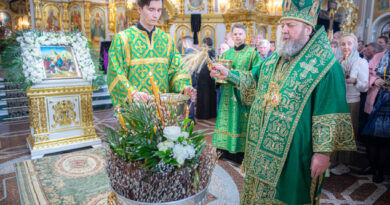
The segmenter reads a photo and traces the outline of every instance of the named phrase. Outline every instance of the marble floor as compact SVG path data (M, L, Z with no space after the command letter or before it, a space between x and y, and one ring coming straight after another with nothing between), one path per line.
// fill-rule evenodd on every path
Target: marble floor
M331 176L325 179L325 183L321 198L321 204L331 204L335 205L354 204L362 205L365 204L376 204L381 205L390 204L390 180L388 175L384 182L379 184L373 183L370 175L362 175L352 172L352 173L340 176ZM13 164L20 161L30 159L30 154L26 142L26 138L29 133L29 120L23 120L25 121L5 122L0 123L0 204L16 204L20 204L19 194ZM113 115L113 109L94 111L94 121L97 134L102 137L104 127L108 126L113 128L117 126L117 122ZM218 164L232 177L241 195L244 177L239 171L239 165L229 161L219 160ZM209 120L197 120L196 129L206 129L207 136L206 141L210 143L215 123L215 119Z

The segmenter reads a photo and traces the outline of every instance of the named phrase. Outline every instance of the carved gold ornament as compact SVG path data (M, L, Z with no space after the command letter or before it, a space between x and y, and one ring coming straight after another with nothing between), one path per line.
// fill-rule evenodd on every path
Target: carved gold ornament
M76 118L76 112L74 111L75 105L72 101L68 100L63 100L58 102L52 107L55 112L53 115L53 119L55 122L55 123L61 125L59 126L70 125Z

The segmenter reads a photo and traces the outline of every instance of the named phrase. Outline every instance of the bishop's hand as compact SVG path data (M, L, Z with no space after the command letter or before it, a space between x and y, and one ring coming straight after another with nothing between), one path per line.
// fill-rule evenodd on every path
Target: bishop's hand
M314 179L323 174L328 168L330 164L330 156L326 154L320 153L314 153L312 157L310 169L311 169L311 177Z
M222 65L218 63L213 63L211 67L210 74L211 77L215 77L221 80L223 80L227 77L228 73L229 70L225 67Z

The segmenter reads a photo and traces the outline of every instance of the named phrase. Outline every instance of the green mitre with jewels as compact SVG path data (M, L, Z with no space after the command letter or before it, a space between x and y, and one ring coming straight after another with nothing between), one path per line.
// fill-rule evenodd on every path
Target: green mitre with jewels
M286 19L297 20L306 23L310 25L315 26L317 22L317 18L321 8L322 0L284 0L283 3L283 14L281 19L279 20L288 20Z

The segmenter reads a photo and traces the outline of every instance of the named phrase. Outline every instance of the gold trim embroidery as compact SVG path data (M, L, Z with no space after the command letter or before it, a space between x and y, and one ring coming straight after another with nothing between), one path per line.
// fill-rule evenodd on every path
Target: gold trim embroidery
M336 113L334 114L329 114L317 116L312 116L313 149L314 152L332 152L338 150L349 150L351 151L356 150L355 141L353 133L353 130L350 113Z
M123 31L118 34L120 35L122 42L123 40L124 50L126 58L124 59L127 66L129 65L129 62L131 58L130 55L130 50L129 45L128 38L125 32L126 31Z
M133 59L130 64L130 66L134 66L144 64L150 64L161 63L166 64L168 63L168 59L166 58L144 58L140 59Z
M112 81L109 87L109 91L111 94L111 92L115 87L119 80L119 78L117 77L113 80L115 81Z
M246 133L234 134L224 131L214 130L214 133L216 133L230 136L231 137L245 137L246 135Z
M169 56L172 48L173 47L172 44L172 40L170 36L168 35L167 34L168 38L168 47L167 45L168 51L167 49L168 53L167 51L167 56Z
M170 87L174 87L172 86L178 81L182 79L189 79L192 77L188 74L180 74L176 76L175 76L170 83Z

